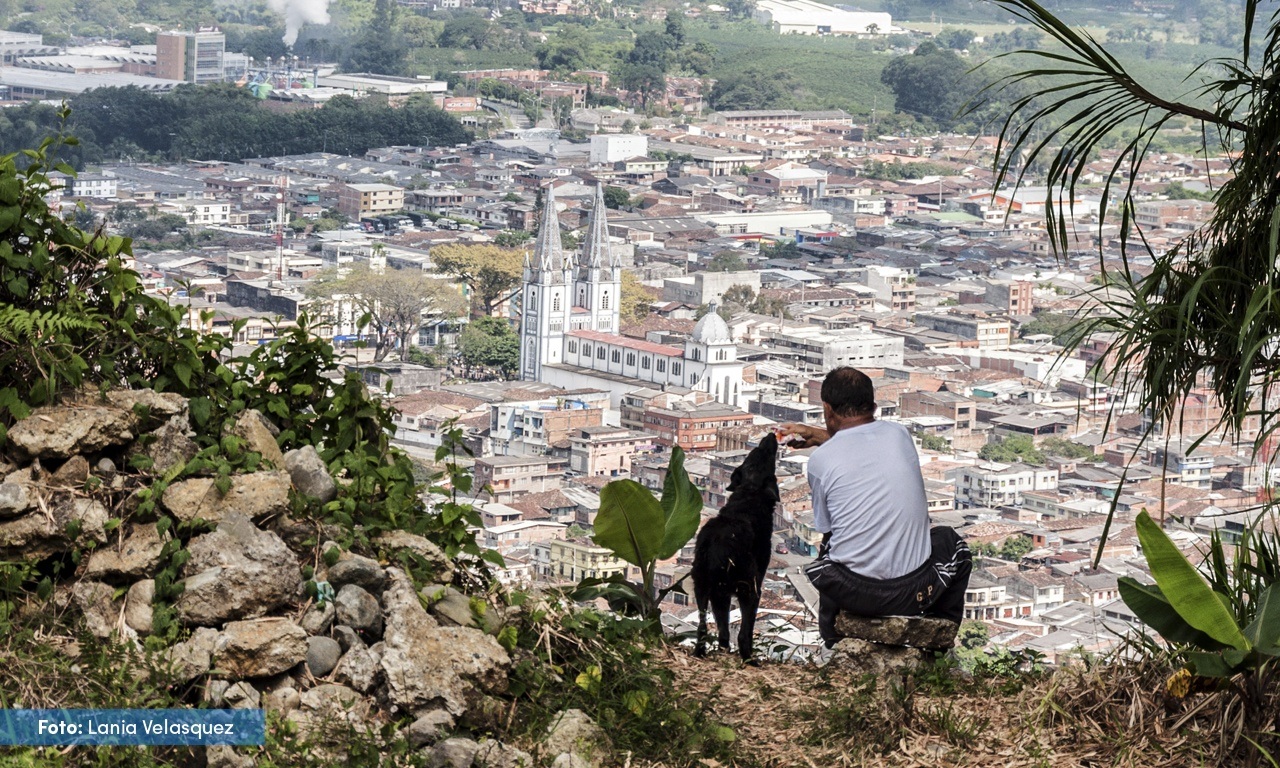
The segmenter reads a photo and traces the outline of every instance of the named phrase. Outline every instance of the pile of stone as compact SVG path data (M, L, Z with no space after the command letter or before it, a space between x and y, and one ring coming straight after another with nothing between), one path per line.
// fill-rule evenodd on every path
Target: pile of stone
M873 618L861 617L843 612L837 615L835 627L841 638L833 647L830 663L850 670L859 675L870 675L881 678L916 671L934 662L937 654L951 649L960 626L955 622L939 618L894 616Z
M492 740L473 741L506 684L512 661L494 636L500 621L482 621L469 598L449 586L454 563L430 540L402 531L383 534L375 542L388 563L406 549L431 564L440 583L419 589L403 571L357 553L343 552L328 566L318 554L338 549L330 542L304 549L300 544L316 532L289 516L294 496L333 500L339 488L312 446L281 454L268 419L250 410L237 420L232 432L263 459L263 470L232 476L230 488L221 494L213 477L191 477L168 485L158 500L163 511L180 521L203 519L216 527L187 541L188 558L179 573L184 589L172 606L186 638L165 650L164 663L175 684L197 684L209 706L273 709L308 733L342 722L370 730L388 720L409 723L402 734L415 749L428 750L430 764L513 766L535 764L530 754ZM180 397L146 391L119 391L36 410L9 430L8 460L0 465L0 559L40 559L61 556L75 548L88 552L74 580L58 585L54 599L79 608L88 631L105 642L139 643L153 631L155 580L170 533L137 514L140 487L198 453L190 428L187 402ZM588 766L606 740L585 715L567 712L538 751L541 763ZM252 765L251 757L232 748L210 748L209 765ZM302 564L316 563L313 578L330 599L319 602L307 596ZM139 454L152 460L145 475L127 469Z

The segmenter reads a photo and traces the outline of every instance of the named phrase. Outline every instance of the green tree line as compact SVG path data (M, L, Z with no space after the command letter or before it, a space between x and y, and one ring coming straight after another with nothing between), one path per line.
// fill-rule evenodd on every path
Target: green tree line
M133 87L94 89L67 101L71 110L67 130L79 137L79 145L62 148L60 158L76 167L106 159L226 160L321 151L358 155L373 147L395 144L454 144L471 140L471 134L454 118L436 107L429 98L413 100L401 107L390 107L385 100L372 97L360 100L341 95L319 108L283 113L271 110L247 91L229 86L183 86L168 94L156 94ZM39 144L42 137L60 131L59 109L46 104L32 103L0 112L0 154Z

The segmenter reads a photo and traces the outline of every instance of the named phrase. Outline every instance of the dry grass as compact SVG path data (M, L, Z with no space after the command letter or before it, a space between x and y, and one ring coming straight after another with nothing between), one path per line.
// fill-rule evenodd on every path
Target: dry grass
M840 671L795 664L770 664L748 668L729 655L696 660L679 648L661 651L656 660L673 671L680 689L708 705L713 717L737 731L736 765L762 768L852 766L983 766L1073 768L1120 766L1144 768L1243 764L1228 735L1233 714L1225 696L1210 692L1181 701L1167 700L1162 687L1169 670L1150 662L1068 669L1034 679L1014 692L1005 681L975 681L951 672L951 679L908 679L873 685ZM704 759L703 764L715 768L722 764Z

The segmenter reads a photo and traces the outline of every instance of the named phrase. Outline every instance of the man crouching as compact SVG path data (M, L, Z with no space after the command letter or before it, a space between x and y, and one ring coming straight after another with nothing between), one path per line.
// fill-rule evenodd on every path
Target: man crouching
M778 433L794 447L821 446L809 457L808 470L816 531L825 534L818 560L805 570L819 593L819 631L828 648L836 642L835 618L840 610L859 616L931 616L959 622L963 619L964 597L971 569L970 553L962 538L951 527L930 528L925 490L916 449L908 431L899 424L875 420L874 386L867 376L851 367L841 367L828 373L821 388L826 429L800 424L783 424Z

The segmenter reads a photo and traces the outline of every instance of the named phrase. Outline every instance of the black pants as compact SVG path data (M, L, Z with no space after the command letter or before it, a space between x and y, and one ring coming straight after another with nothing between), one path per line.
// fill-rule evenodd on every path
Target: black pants
M964 599L972 566L970 552L964 540L951 528L939 526L931 529L931 554L929 559L915 571L895 579L881 580L864 577L833 561L820 559L805 569L806 573L819 592L819 632L829 646L839 637L834 629L837 612L842 611L862 616L925 616L949 619L958 623L963 619Z

